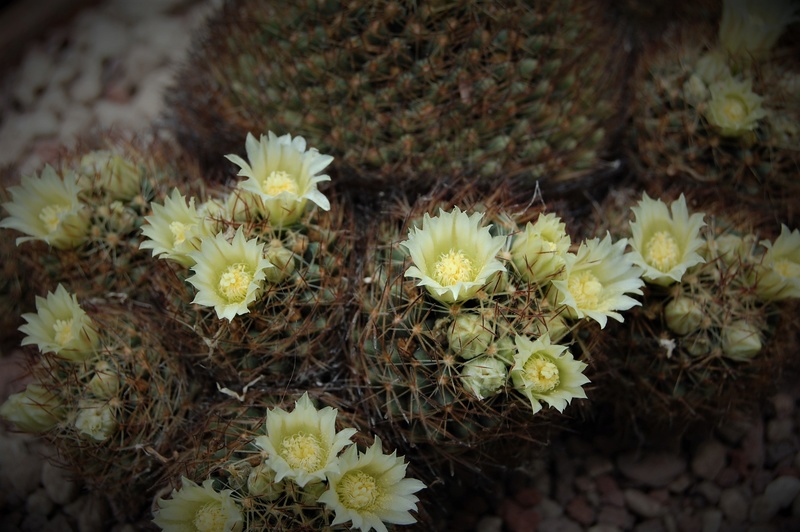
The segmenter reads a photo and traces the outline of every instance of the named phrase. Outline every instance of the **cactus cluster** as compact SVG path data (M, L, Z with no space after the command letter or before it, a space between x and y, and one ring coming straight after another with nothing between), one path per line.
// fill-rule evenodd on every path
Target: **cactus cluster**
M210 22L167 98L170 122L184 148L209 166L218 169L221 155L239 148L241 131L289 130L313 139L323 152L336 156L335 170L340 184L370 189L427 189L435 180L466 175L489 182L507 178L530 184L539 179L554 187L574 187L578 180L601 169L603 158L609 156L619 121L621 97L627 57L614 51L622 49L622 35L613 31L604 11L597 3L575 0L553 3L518 0L498 4L468 0L444 3L385 0L378 2L307 1L269 4L249 0L226 3Z

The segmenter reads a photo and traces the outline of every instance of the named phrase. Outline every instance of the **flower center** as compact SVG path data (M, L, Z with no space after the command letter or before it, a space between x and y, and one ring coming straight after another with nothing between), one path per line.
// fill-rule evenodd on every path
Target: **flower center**
M198 532L216 532L225 530L226 516L220 503L210 502L201 507L197 512L193 524Z
M73 320L57 320L53 325L55 343L61 346L65 346L70 341L74 338L72 328L73 324Z
M66 206L56 205L49 205L40 210L39 218L44 224L46 229L51 233L56 230L61 220L61 215L67 211Z
M747 106L743 99L734 95L727 95L721 109L728 120L733 123L740 123L744 121L748 112Z
M787 259L780 259L774 263L773 268L779 274L784 277L800 278L800 264Z
M533 355L523 366L527 382L529 382L533 391L539 393L546 393L551 391L558 386L560 380L558 367L552 362L542 357Z
M443 253L435 264L434 269L433 278L443 286L450 286L460 282L465 282L473 280L475 276L472 261L466 257L462 251L451 249L448 253Z
M659 231L653 235L646 246L646 261L652 266L663 272L667 272L673 268L677 263L679 258L679 250L675 239L666 231Z
M380 496L380 490L374 477L361 471L352 471L343 476L337 488L337 492L342 503L346 508L356 510L368 509L374 507Z
M291 175L283 171L274 171L262 182L262 189L266 194L274 196L284 192L288 192L296 195L298 192L298 187L297 182L293 179Z
M599 308L603 287L597 278L590 272L584 271L570 277L568 283L568 288L575 300L578 308L583 309L595 310Z
M241 263L230 265L222 275L218 283L221 294L230 301L240 301L244 299L247 294L248 289L253 277L246 269L246 265Z
M188 225L177 221L172 221L169 226L171 232L173 236L173 245L177 246L181 244L185 241L186 237L186 232L190 230L193 226L193 224Z
M319 470L322 465L322 447L317 437L308 434L298 433L283 439L280 454L293 469L301 469L307 472L311 472Z

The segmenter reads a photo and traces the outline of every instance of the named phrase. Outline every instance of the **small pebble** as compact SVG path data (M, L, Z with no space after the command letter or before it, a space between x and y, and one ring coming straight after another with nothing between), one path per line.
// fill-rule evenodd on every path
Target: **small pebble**
M713 480L726 465L727 457L727 448L718 441L712 439L701 443L695 452L691 465L692 472L696 475L707 480Z

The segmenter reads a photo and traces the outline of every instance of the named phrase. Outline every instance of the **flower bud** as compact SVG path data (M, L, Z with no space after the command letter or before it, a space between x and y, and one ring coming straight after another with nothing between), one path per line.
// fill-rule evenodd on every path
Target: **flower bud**
M0 407L0 416L14 424L19 429L26 432L44 432L56 425L63 416L64 408L60 396L38 384L29 384L24 391L11 395Z
M266 279L272 283L279 283L291 276L295 269L295 264L294 255L292 251L282 246L280 240L274 240L265 250L265 256L275 268L266 269Z
M529 282L545 283L555 278L563 278L565 263L564 255L568 252L571 240L565 231L565 225L555 214L541 214L535 224L528 223L524 231L515 237L511 250L512 260L523 278Z
M471 359L486 352L487 349L494 338L494 326L490 321L477 314L461 314L455 318L454 322L448 329L447 338L451 350L465 359Z
M106 399L116 396L120 388L120 378L116 370L112 368L108 362L104 361L100 361L95 366L95 373L88 384L89 389L97 398Z
M75 427L81 434L98 441L105 441L113 434L117 427L118 423L116 417L116 408L109 402L104 403L92 401L86 401L81 403L75 422Z
M669 302L664 309L664 314L667 326L670 330L679 335L687 335L697 330L703 322L704 316L702 309L698 303L692 299L687 297L677 297Z
M466 390L480 400L484 399L499 392L505 384L508 372L505 364L498 358L484 356L474 358L465 363L461 371L461 383Z
M762 346L759 329L754 325L744 320L737 320L725 327L722 332L722 346L723 354L729 358L740 361L747 361L751 359L761 350Z
M283 482L275 482L275 472L265 463L261 463L252 470L247 480L248 494L262 498L268 501L272 501L278 498L283 492Z
M101 189L107 192L111 198L127 201L136 196L141 191L141 175L136 165L120 156L107 151L93 151L83 156L80 163L82 173L91 177L97 176L97 182Z

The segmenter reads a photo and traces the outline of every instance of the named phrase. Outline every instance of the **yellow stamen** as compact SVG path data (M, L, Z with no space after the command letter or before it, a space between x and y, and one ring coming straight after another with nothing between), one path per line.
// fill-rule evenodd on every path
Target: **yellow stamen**
M475 277L474 269L471 260L465 256L462 251L452 249L448 252L442 254L434 266L433 278L443 286L452 286L459 282L464 282L473 281Z
M591 272L585 271L569 277L568 286L569 291L573 296L579 309L598 310L600 306L600 297L602 294L603 287L597 278Z
M70 341L74 338L72 328L73 324L73 320L57 320L53 325L55 343L61 346L65 346Z
M226 516L220 503L210 502L201 507L197 512L193 524L198 532L216 532L225 530Z
M283 171L274 171L262 182L262 190L269 195L277 195L283 192L288 192L296 195L298 192L298 185L295 179L293 179L291 175Z
M679 262L679 249L675 240L669 232L665 231L659 231L652 236L648 242L645 249L645 260L652 266L662 272L668 272Z
M319 470L323 465L323 451L317 436L301 433L297 433L283 439L281 446L280 454L286 461L291 468L303 470L307 472L313 472Z
M343 476L337 488L337 492L341 502L346 508L356 510L363 510L373 508L380 497L380 490L374 477L361 471L352 471Z
M246 269L246 265L241 263L230 265L222 275L219 281L218 286L220 293L229 301L242 301L247 295L248 289L253 277Z
M560 382L559 371L557 366L552 362L542 357L534 355L530 357L523 367L527 382L531 384L531 388L534 392L541 393L546 393L551 391L557 387Z
M40 210L39 218L44 224L46 229L51 233L57 229L61 219L61 215L67 211L66 206L56 205L49 205Z

